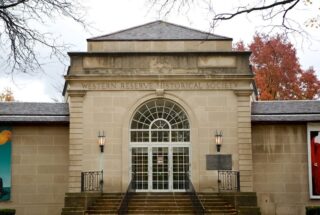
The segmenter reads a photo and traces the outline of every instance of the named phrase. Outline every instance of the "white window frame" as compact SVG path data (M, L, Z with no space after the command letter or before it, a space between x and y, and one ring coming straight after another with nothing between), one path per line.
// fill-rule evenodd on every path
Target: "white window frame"
M190 123L187 115L185 111L177 104L169 100L161 99L164 104L168 103L171 107L170 112L165 114L162 112L157 112L161 110L165 112L165 106L153 107L149 105L153 104L157 104L156 100L152 100L145 103L140 106L132 118L130 127L129 132L129 150L130 160L129 164L130 166L130 177L131 179L132 168L132 158L131 160L132 152L132 148L147 147L148 149L148 190L137 190L137 192L166 192L170 191L179 192L186 192L180 189L173 189L173 158L173 148L178 147L188 147L189 153L189 172L191 176L191 162L192 158L191 154L191 144L190 140L191 138ZM152 147L168 147L169 165L169 190L152 190ZM134 131L145 131L149 133L148 142L132 142L131 136ZM152 131L169 131L169 141L162 142L152 141ZM172 132L176 131L188 132L188 141L184 141L186 137L182 137L182 141L172 142ZM153 124L160 120L166 122L169 128L161 129L151 129ZM139 123L143 123L145 126L148 125L148 128L132 128L132 122L134 121L138 123L140 122L134 118L139 117L142 121ZM186 128L172 128L172 124L183 123L187 121ZM172 118L168 120L162 117L167 114L167 117L173 117L170 115L171 111L175 111L175 116L178 118ZM150 113L148 116L152 116L153 120L148 119L145 114L140 110L143 108ZM150 109L157 110L153 114Z

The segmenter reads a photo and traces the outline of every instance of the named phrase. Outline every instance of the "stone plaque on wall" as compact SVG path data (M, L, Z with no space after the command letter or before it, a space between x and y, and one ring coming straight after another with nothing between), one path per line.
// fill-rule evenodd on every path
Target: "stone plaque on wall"
M232 170L232 155L230 154L227 154L223 155L206 155L206 170Z

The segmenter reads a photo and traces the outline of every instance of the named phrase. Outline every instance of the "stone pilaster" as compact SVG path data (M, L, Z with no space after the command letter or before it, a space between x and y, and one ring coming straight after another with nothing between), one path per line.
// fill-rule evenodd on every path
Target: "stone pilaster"
M234 92L237 96L237 109L238 121L237 136L238 148L239 160L240 182L240 188L241 192L249 192L253 190L253 177L252 173L253 169L252 156L252 149L251 126L251 102L250 97L252 94L252 90L238 90Z
M81 175L82 167L83 145L83 103L85 91L68 91L69 99L70 124L69 127L69 169L68 192L81 192Z

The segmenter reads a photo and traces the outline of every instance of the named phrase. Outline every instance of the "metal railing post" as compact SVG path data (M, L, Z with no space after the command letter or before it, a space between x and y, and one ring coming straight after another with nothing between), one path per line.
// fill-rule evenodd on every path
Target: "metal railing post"
M240 192L240 173L238 170L237 175L237 191Z
M104 182L103 177L103 169L101 172L101 177L99 182L100 186L101 193L103 193L103 186Z
M94 191L98 191L103 192L103 171L92 171L88 172L82 172L81 175L81 192Z
M85 173L81 172L81 192L84 192L84 174Z
M239 171L220 170L218 172L218 190L219 192L226 191L234 191L239 192L240 190L240 175Z

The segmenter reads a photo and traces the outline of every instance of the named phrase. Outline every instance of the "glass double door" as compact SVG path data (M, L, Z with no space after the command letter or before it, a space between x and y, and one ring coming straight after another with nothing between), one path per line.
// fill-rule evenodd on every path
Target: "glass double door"
M165 191L163 192L174 191L184 191L187 185L185 180L185 176L189 173L190 164L189 151L189 147L171 147L132 147L131 152L131 176L134 180L135 186L137 191L144 191L148 192L153 191L158 192Z

